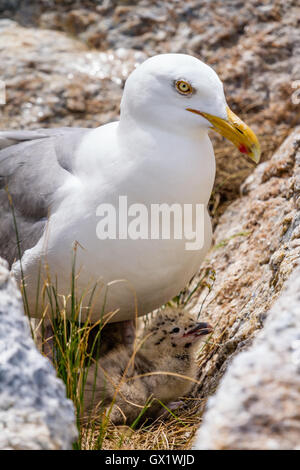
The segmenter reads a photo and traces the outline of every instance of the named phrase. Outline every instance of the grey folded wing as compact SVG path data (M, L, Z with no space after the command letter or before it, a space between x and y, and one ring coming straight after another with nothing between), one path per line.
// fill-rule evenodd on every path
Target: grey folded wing
M56 192L64 182L69 173L73 172L74 155L84 135L88 133L91 129L73 128L60 128L56 129L42 129L35 131L0 131L0 256L7 260L10 265L23 254L25 250L32 248L38 241L44 232L52 202ZM20 245L17 244L17 232L19 237Z

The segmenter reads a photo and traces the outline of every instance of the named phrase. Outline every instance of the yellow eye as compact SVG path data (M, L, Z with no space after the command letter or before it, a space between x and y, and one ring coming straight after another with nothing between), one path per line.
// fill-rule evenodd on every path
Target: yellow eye
M185 95L191 94L193 91L192 86L187 82L183 80L178 80L175 85L178 92Z

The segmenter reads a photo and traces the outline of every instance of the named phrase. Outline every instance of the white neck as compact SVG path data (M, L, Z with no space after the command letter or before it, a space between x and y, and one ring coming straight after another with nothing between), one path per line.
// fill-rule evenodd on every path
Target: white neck
M173 129L166 124L164 126L152 125L142 121L138 121L123 109L117 132L122 146L133 160L137 160L139 170L148 176L149 187L151 188L151 181L161 181L161 199L165 198L164 202L175 201L183 203L196 202L207 204L212 190L215 176L215 160L212 146L206 130L200 128L196 136L194 132L189 133Z

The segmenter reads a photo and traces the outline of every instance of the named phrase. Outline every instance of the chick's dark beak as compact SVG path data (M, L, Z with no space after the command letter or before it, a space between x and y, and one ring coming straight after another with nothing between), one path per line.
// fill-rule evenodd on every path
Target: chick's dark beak
M209 323L203 322L198 322L200 323L196 323L196 326L190 330L185 333L184 336L191 336L189 335L198 336L207 335L213 332L213 328Z

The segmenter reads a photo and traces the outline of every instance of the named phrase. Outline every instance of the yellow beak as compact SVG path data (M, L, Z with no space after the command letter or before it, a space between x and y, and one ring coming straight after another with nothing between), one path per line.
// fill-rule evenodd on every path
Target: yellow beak
M227 106L227 119L223 119L212 115L189 108L186 109L189 111L201 115L211 123L214 130L229 140L239 149L241 153L246 154L256 163L258 163L260 159L261 151L259 142L254 132L236 115Z

